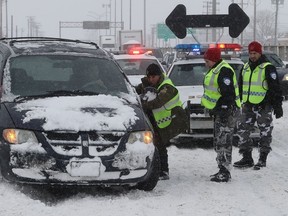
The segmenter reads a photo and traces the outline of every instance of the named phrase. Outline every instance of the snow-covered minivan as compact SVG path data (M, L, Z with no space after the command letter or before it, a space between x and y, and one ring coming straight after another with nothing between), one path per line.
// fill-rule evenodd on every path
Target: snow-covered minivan
M0 78L1 82L0 125L0 175L4 179L11 182L55 186L83 185L118 186L129 186L149 191L155 187L158 181L159 173L159 156L153 142L153 130L142 109L139 98L126 76L110 54L93 43L76 40L53 38L11 38L0 40Z

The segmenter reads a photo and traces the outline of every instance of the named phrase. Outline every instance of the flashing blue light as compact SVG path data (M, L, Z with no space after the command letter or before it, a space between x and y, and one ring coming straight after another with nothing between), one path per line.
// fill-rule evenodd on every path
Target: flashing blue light
M199 44L177 44L175 48L177 50L185 51L194 52L199 52L201 49L201 45Z

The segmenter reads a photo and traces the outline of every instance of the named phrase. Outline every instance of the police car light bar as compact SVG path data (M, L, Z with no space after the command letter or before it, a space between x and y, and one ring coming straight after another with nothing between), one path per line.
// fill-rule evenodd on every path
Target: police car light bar
M200 52L201 50L201 45L199 44L177 44L175 48L177 51L190 52Z
M223 50L238 51L240 51L242 48L243 47L239 44L235 43L221 43L217 44L209 44L209 48L214 48L216 47Z

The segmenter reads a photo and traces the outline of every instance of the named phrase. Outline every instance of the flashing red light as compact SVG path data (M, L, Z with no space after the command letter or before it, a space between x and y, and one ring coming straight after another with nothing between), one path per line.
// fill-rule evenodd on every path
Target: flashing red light
M153 55L153 51L152 50L137 48L133 48L129 50L128 53L128 54L133 55L135 55L144 54L144 53L149 55Z
M130 54L136 55L140 54L140 51L138 50L131 50L131 53Z
M219 44L216 44L215 46L220 49L229 50L239 51L243 48L242 47L240 44L234 43L223 43Z

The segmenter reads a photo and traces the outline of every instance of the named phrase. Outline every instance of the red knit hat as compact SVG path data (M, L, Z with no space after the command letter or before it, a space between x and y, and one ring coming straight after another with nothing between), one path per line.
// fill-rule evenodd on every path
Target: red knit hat
M218 48L210 48L205 52L204 57L204 59L207 59L214 62L218 62L221 58L221 50Z
M253 52L252 51L256 52L260 54L262 54L262 46L259 42L255 41L251 42L248 46L248 48L249 52Z

